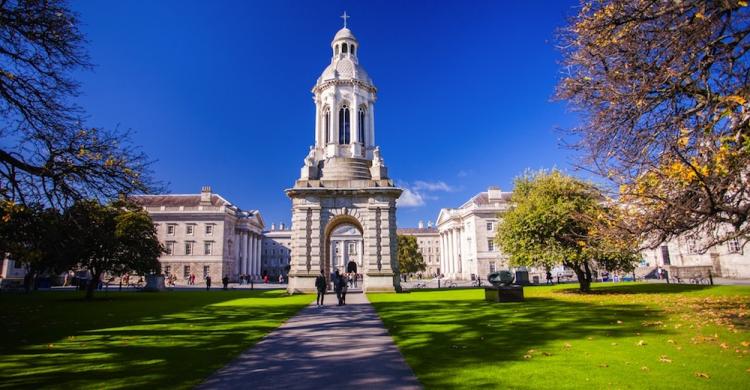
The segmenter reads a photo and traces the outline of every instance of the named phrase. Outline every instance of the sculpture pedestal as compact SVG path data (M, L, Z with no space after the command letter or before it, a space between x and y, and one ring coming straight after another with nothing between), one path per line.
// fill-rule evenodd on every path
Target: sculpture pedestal
M485 300L495 302L520 302L524 301L523 287L519 285L509 285L511 286L489 287L485 288Z
M166 290L165 283L165 275L156 275L152 274L150 275L146 275L146 284L143 291L148 291L155 292L162 291Z

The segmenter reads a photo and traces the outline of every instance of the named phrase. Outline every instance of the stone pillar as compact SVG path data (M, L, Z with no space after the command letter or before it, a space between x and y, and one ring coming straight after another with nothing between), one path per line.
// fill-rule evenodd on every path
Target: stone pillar
M324 245L321 222L321 208L319 204L308 204L304 198L293 198L292 228L293 246L292 250L291 267L289 274L289 280L288 293L294 293L305 292L314 293L316 290L314 282L322 267L324 252L322 246Z
M245 256L245 252L244 248L245 244L242 230L237 233L237 240L238 254L237 258L239 265L239 270L240 274L246 274L245 263L244 264Z
M375 141L374 130L374 105L375 107L374 101L371 101L369 105L369 111L368 109L369 119L369 123L368 134L369 138L367 140L367 144L370 145L376 145Z
M316 147L320 147L324 142L325 137L322 133L321 128L321 118L322 114L321 109L321 103L316 97L315 103L316 107L315 130L315 141Z
M260 272L261 261L262 249L262 235L258 234L256 239L257 241L256 251L256 255L258 271Z
M440 273L444 274L448 271L446 271L446 266L445 262L446 258L446 241L445 232L441 232L443 233L440 233L440 255L439 259L440 269Z

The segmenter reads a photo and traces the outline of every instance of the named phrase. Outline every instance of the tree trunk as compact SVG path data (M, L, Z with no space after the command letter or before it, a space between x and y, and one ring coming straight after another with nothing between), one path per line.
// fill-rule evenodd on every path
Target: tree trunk
M31 292L33 286L32 285L35 279L34 274L31 270L28 270L24 276L24 285L25 293L28 293L27 294Z
M86 299L91 299L93 298L95 289L98 287L99 280L101 276L101 272L94 272L96 273L92 273L92 278L89 282L86 289Z
M568 267L572 268L576 274L579 282L579 291L585 293L590 292L591 278L591 273L587 263L585 261L583 264L584 268L583 270L580 266L574 266L568 265Z

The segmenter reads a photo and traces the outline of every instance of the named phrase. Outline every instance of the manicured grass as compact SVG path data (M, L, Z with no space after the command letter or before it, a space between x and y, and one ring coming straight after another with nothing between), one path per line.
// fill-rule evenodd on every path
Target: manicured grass
M79 294L71 292L40 292L29 295L17 294L0 294L0 323L3 329L0 341L0 387L17 388L190 388L230 361L313 300L311 295L286 296L282 291L246 291L237 291L138 293L110 293L91 302L82 301Z
M484 301L484 289L418 291L402 294L368 294L369 298L419 379L429 389L464 388L515 388L526 389L603 388L626 389L663 388L712 388L729 389L750 388L750 287L734 286L703 287L699 286L625 283L616 285L595 285L595 293L590 295L575 294L573 285L525 288L526 301L521 303L492 303Z

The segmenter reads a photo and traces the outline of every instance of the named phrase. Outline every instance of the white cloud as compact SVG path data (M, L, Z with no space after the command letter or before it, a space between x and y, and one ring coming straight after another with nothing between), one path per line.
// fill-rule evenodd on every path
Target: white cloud
M416 191L423 191L438 192L436 191L452 192L456 190L455 188L449 185L442 181L433 182L421 181L415 181L413 188Z
M404 188L403 192L397 201L397 205L400 207L419 207L424 205L424 200L421 194L408 188Z

